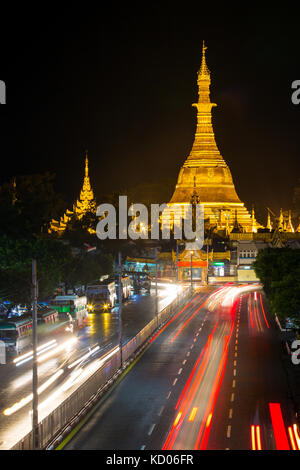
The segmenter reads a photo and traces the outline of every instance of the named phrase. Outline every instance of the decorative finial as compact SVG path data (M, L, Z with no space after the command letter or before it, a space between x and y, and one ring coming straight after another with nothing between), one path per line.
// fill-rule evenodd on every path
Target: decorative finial
M206 57L205 52L207 49L207 47L205 45L205 41L203 41L202 54L202 61L201 66L199 72L199 79L200 77L202 78L210 75L210 72L206 64Z
M89 172L88 163L88 150L86 150L86 154L85 167L85 175L88 176L88 170Z

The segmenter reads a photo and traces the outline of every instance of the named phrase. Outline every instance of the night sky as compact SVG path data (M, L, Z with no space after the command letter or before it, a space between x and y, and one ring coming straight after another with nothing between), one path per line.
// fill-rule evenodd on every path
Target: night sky
M56 173L56 189L71 201L79 194L84 172L84 153L87 148L89 152L92 185L98 195L144 182L164 184L165 179L173 178L175 186L179 170L191 150L196 124L196 111L190 105L197 101L197 72L200 66L203 38L207 45L207 62L212 77L211 100L219 105L213 111L213 123L218 146L231 170L239 197L248 205L268 206L277 211L291 207L293 188L299 179L300 159L300 105L296 106L291 103L291 83L300 78L300 60L299 12L294 9L250 10L227 9L222 12L215 3L210 10L202 10L201 2L134 2L110 3L105 8L101 2L96 8L82 2L81 7L44 4L37 9L27 5L7 12L2 19L0 77L7 85L7 106L0 106L0 124L1 184L15 175L49 172Z

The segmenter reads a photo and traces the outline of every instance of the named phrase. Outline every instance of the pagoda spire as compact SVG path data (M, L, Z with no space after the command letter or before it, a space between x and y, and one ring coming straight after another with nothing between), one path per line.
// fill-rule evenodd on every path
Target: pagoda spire
M95 212L96 208L96 203L94 198L94 194L91 185L89 175L89 170L88 153L86 150L85 167L85 175L82 189L79 198L74 206L74 212L77 216L79 220L88 212Z
M203 79L205 78L203 77L210 77L210 72L206 64L206 52L207 48L205 45L205 41L203 41L202 54L202 61L198 76L198 80Z
M289 214L288 221L286 229L287 232L291 232L293 233L295 232L292 222L292 217L291 210L289 210Z
M284 230L284 223L283 212L281 208L280 213L278 227L279 230Z
M89 167L88 156L88 152L86 149L86 153L85 168L85 177L89 177Z
M257 231L256 222L255 215L255 211L253 206L252 208L252 212L251 216L252 222L252 233L256 233Z
M218 106L210 101L210 83L211 85L210 72L206 63L206 52L207 48L203 40L202 55L202 60L198 75L198 102L193 104L192 106L197 108L197 125L194 143L190 154L188 158L187 163L191 164L191 159L198 163L207 158L224 162L223 158L221 156L216 143L212 123L212 116L211 111L213 107Z
M268 215L267 224L266 228L271 232L272 231L272 227L271 218L270 212L268 209Z

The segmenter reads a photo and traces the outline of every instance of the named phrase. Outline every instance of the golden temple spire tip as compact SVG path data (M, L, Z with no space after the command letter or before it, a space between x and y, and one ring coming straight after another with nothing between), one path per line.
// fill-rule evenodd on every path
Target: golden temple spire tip
M206 64L206 55L207 45L206 47L205 42L203 39L202 52L202 61L201 66L199 72L199 76L201 77L205 76L209 76L210 74L210 72Z

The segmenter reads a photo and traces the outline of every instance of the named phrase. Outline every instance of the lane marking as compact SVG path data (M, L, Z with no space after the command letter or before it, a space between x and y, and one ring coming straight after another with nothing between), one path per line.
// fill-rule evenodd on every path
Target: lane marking
M227 429L227 438L230 438L231 436L231 426L229 425Z
M170 391L167 396L166 399L168 400L169 399L172 392Z
M233 393L232 392L231 399L230 401L233 402L235 397L235 394Z
M233 409L231 408L229 412L229 419L232 419L233 413Z
M173 385L174 387L178 379L176 377L173 383Z
M153 424L148 433L149 437L151 435L156 425L157 424Z
M182 372L182 368L178 371L178 375L180 375Z
M165 407L166 406L162 406L158 414L158 416L161 416L163 411Z

